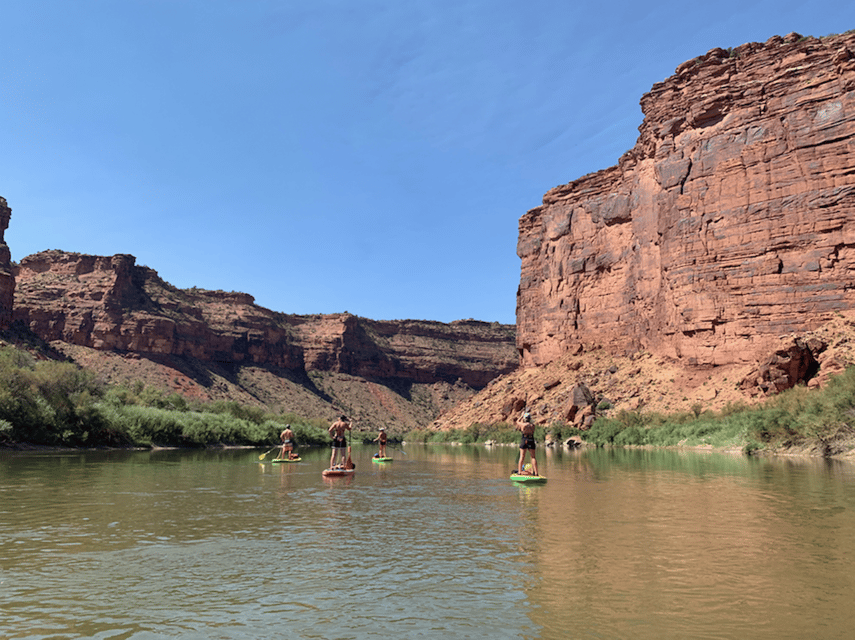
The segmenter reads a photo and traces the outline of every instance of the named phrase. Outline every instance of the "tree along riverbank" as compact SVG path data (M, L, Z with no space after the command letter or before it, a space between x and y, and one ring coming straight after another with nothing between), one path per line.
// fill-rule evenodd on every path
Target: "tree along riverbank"
M131 387L98 383L93 373L72 363L52 360L36 360L28 351L3 346L0 350L0 446L11 446L25 444L55 447L197 447L211 445L271 446L276 443L285 424L290 424L299 443L308 445L329 443L328 424L318 420L307 420L291 413L275 414L260 408L229 401L195 402L177 393L168 394L139 382Z

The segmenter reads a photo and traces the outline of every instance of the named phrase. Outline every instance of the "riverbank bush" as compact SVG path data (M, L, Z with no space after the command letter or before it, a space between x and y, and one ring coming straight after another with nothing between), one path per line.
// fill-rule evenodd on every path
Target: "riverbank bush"
M767 400L762 406L750 407L745 405L729 406L719 412L700 412L668 414L630 412L622 411L613 417L597 418L590 430L581 434L586 442L600 446L687 446L740 447L747 453L796 447L815 448L825 453L835 453L833 443L840 442L840 447L855 446L855 368L849 368L841 375L831 378L824 389L810 390L803 386L797 386Z
M752 407L744 404L729 405L717 412L705 411L699 406L692 407L692 411L669 414L620 411L616 415L596 418L590 430L582 431L565 424L553 424L547 429L538 426L536 438L540 443L547 434L552 441L563 442L574 435L595 446L637 446L668 447L675 446L727 448L740 448L749 455L763 451L798 448L814 450L825 455L844 452L855 448L855 366L830 379L822 390L810 390L803 386L798 386L771 398L761 405ZM481 443L490 440L502 443L517 443L520 433L507 423L491 426L474 424L468 428L444 431L418 430L406 434L407 441L427 443L457 442L462 444Z
M121 385L106 385L97 381L92 373L70 362L36 361L28 352L12 347L1 347L0 352L0 444L26 443L53 446L180 446L239 445L262 446L276 444L284 424L290 424L299 445L322 445L329 442L326 423L304 419L292 413L274 414L262 408L229 401L202 402L189 400L177 393L169 393L137 383L129 387Z
M438 431L425 429L409 431L405 436L405 440L410 442L431 443L445 443L478 444L490 441L503 444L519 443L520 433L513 425L506 423L500 423L489 425L475 423L466 428ZM535 440L543 441L547 432L546 428L538 426L535 431Z

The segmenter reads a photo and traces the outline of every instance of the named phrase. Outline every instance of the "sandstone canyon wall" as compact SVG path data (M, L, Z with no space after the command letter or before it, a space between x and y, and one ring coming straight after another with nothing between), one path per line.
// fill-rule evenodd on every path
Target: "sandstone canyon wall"
M9 328L12 319L15 283L12 271L11 254L4 238L5 231L8 227L11 216L11 210L5 198L0 197L0 330Z
M545 365L579 348L579 343L596 343L615 355L645 350L692 365L723 365L756 361L771 350L777 337L817 327L835 313L855 306L855 33L816 39L793 34L726 50L717 49L679 66L673 76L655 86L641 100L644 118L636 145L615 166L548 191L541 204L519 220L518 254L522 261L517 303L517 346L523 366Z
M163 281L152 268L137 265L133 255L104 257L48 250L22 259L15 269L17 284L13 316L44 340L105 352L132 353L152 358L167 356L183 357L227 367L257 366L292 372L292 379L313 371L337 373L366 380L381 380L430 385L439 381L480 389L497 376L517 368L513 326L469 320L446 323L413 320L377 321L346 314L299 316L275 312L256 305L250 294L177 288Z

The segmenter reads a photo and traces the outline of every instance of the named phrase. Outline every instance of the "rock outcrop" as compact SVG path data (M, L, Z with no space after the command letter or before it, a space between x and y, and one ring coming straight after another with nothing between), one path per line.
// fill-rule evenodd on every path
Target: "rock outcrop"
M522 262L517 301L517 345L523 367L501 378L436 421L439 428L462 428L470 424L514 420L527 409L539 424L582 423L599 410L700 411L754 402L803 382L814 388L855 363L855 97L855 33L817 39L791 34L726 50L716 49L684 64L640 99L645 116L636 145L613 166L548 191L541 205L520 218L517 252ZM577 402L579 384L589 388L595 402Z
M15 283L12 271L11 254L4 238L5 231L8 227L11 216L11 210L5 198L0 197L0 330L8 328L12 320Z
M316 397L310 400L301 392L287 408L302 416L317 397L344 410L361 403L369 413L370 397L386 407L389 421L398 416L405 427L427 425L439 410L485 386L491 380L518 367L514 326L468 320L446 323L413 320L375 321L348 314L299 316L275 312L255 304L252 296L244 293L175 288L162 280L153 269L137 265L133 255L104 257L47 250L25 258L14 268L17 284L13 318L50 343L109 378L111 369L132 362L140 369L157 362L174 373L161 375L174 389L187 395L221 397L210 391L218 374L227 378L264 404L282 406L283 394L272 388L285 382L270 381L271 374L307 389ZM402 399L432 406L415 410L401 408ZM361 401L346 385L360 387ZM414 394L413 384L426 388ZM260 376L267 378L263 391Z
M615 166L548 191L542 205L524 214L519 223L518 254L522 261L517 304L517 345L523 366L544 365L567 355L582 342L599 344L615 355L646 351L690 365L714 366L756 363L775 351L778 337L819 327L837 311L855 308L855 50L855 33L819 39L790 35L727 50L717 49L679 66L673 76L653 87L640 101L645 116L637 143Z

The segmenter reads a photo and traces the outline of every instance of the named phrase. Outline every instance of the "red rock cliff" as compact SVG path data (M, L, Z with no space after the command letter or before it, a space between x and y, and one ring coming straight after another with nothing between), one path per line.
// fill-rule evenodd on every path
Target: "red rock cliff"
M517 304L517 346L525 366L552 362L584 342L601 344L615 354L645 349L692 364L728 364L753 361L769 350L778 336L816 327L836 310L855 308L855 38L853 34L817 39L792 35L725 51L719 48L679 66L673 76L653 87L640 101L645 116L637 143L615 166L551 190L519 223L518 254L522 261Z
M459 321L448 324L428 321L374 321L347 314L300 316L279 313L257 306L250 294L193 289L180 290L163 281L154 270L136 265L133 255L105 257L48 251L25 257L16 270L15 317L44 339L108 351L182 356L229 365L262 365L298 371L327 371L371 379L397 379L415 383L462 382L475 389L485 386L493 378L516 368L518 361L514 346L515 327L475 321Z
M11 254L4 238L4 233L8 226L11 216L11 209L4 198L0 197L0 330L8 328L12 319L15 284L14 277L12 273Z

